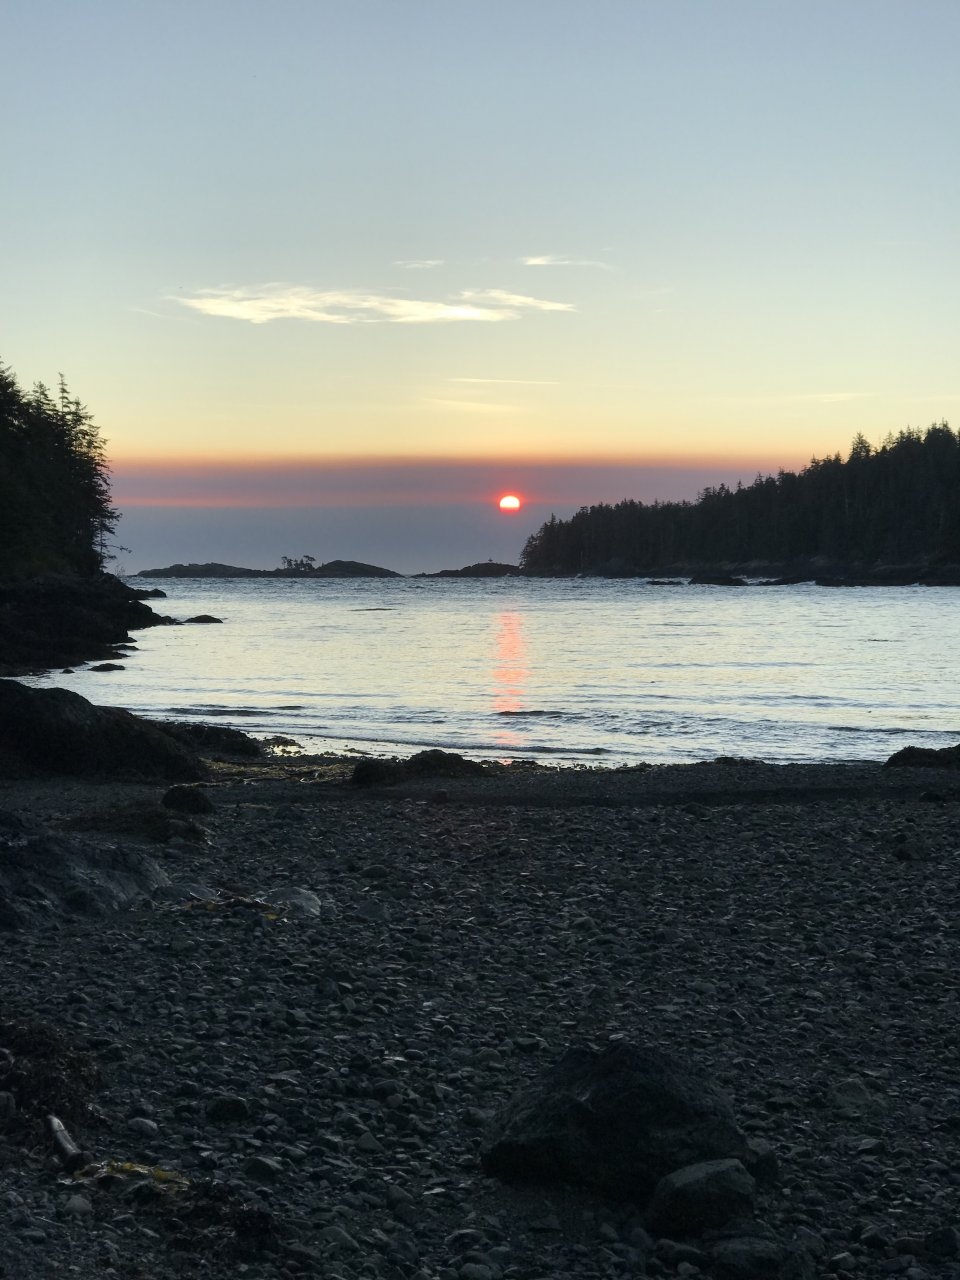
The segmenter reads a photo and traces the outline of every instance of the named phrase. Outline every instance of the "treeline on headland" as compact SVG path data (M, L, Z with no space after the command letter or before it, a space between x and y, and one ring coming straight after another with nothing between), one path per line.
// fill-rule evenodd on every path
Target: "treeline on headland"
M27 393L8 369L0 364L0 579L13 580L46 573L96 574L102 570L107 554L106 540L115 527L119 515L111 506L108 471L103 443L90 413L70 392L62 376L55 396L40 382Z
M784 571L815 565L854 570L893 566L960 565L960 436L943 421L925 430L906 429L875 448L858 434L847 457L816 458L798 473L781 470L776 476L758 476L752 485L704 489L696 502L658 502L648 505L634 499L582 508L570 520L551 519L526 541L521 560L522 571L533 575L606 574L612 576L724 568L744 570L759 565Z

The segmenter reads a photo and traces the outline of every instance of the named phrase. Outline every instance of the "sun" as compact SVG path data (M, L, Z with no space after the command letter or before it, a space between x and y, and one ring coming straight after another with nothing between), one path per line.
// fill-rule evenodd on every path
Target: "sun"
M519 511L521 504L520 498L512 494L508 494L500 498L498 506L501 512L512 513Z

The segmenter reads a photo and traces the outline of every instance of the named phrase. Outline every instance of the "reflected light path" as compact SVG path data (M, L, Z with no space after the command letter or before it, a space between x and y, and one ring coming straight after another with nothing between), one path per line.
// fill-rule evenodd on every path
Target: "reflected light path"
M495 665L492 673L493 711L499 716L515 714L525 709L525 696L529 675L527 663L527 648L521 612L510 610L496 614ZM509 727L498 727L494 732L495 741L507 747L522 746L523 736Z

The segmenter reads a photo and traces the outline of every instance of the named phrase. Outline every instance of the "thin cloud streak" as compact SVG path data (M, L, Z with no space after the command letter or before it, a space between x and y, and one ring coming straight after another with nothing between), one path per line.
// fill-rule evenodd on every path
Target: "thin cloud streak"
M572 304L545 300L495 289L463 291L448 300L415 299L370 293L354 290L322 291L303 286L271 284L257 287L213 288L199 291L192 295L173 295L168 299L207 316L240 320L257 325L285 319L340 325L386 323L414 324L464 322L493 323L517 319L525 311L573 311Z
M523 265L531 267L582 267L593 268L608 271L613 269L607 264L598 260L580 259L551 255L524 256L519 260Z
M543 300L498 289L489 289L485 290L465 290L458 296L465 301L485 303L490 302L509 308L522 309L531 309L543 311L562 311L571 312L577 310L573 304Z
M443 259L421 259L419 260L398 260L393 264L403 269L414 270L424 270L433 269L445 264Z
M553 386L560 385L558 381L552 380L541 380L498 378L451 377L446 381L458 384L500 385L539 386Z

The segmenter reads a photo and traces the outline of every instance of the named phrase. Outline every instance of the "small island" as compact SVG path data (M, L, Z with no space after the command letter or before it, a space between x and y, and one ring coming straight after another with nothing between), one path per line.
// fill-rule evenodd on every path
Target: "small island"
M227 565L215 562L203 563L174 564L167 567L143 570L136 576L148 578L376 578L396 578L404 576L395 571L351 560L340 559L317 565L313 556L306 556L299 559L283 557L281 566L275 569L256 569Z

